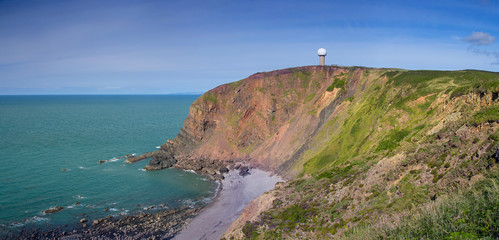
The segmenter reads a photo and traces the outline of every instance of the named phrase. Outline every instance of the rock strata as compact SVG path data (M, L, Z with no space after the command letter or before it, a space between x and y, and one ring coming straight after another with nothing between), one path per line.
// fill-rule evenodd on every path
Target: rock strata
M334 66L309 66L258 73L240 81L219 86L205 93L191 105L189 114L177 136L163 144L160 150L128 158L127 164L150 158L149 164L144 169L149 170L157 170L170 167L192 170L210 176L218 176L222 167L233 169L235 162L278 173L286 173L301 156L307 140L311 138L326 118L330 116L343 100L355 92L359 80L364 73L364 69L360 68L351 69ZM338 88L331 91L327 90L339 76L352 83L347 92Z

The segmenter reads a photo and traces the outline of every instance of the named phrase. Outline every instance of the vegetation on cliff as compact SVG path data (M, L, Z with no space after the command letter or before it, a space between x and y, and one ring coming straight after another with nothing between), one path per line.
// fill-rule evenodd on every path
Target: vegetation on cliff
M497 167L499 152L499 73L472 70L454 71L412 71L397 69L379 69L360 67L310 66L254 74L248 78L212 89L194 102L182 129L176 138L164 144L149 164L150 170L172 165L220 177L220 169L243 163L274 171L290 181L280 184L272 191L259 197L250 204L259 214L242 214L225 235L226 239L329 239L333 237L346 238L422 238L429 237L453 239L466 238L498 238Z
M301 86L293 89L296 103L287 111L300 113L286 120L290 127L300 127L308 136L295 140L301 142L299 150L277 168L291 180L280 185L266 197L274 199L272 206L265 206L259 217L248 220L244 226L234 227L226 234L226 238L279 239L324 238L339 237L364 239L369 238L392 238L396 239L433 237L451 239L488 237L494 239L498 237L497 164L499 157L499 122L499 73L469 70L461 71L410 71L394 69L374 69L355 67L330 69L326 68L293 68L293 77L287 76L290 80L301 81ZM300 123L306 114L313 130L309 130ZM290 93L284 86L282 90L283 97ZM278 76L269 81L282 81ZM311 89L315 82L319 82L318 87ZM329 94L333 95L327 100L323 99ZM266 88L266 93L273 90Z

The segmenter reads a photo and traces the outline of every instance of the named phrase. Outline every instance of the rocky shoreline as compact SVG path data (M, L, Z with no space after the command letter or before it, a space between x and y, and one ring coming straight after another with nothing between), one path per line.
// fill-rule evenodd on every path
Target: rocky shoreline
M218 233L214 239L218 239L244 208L248 202L260 194L264 185L269 185L265 188L272 189L278 178L270 177L269 173L264 172L258 169L238 165L236 169L223 173L221 183L213 201L202 207L186 207L179 209L160 210L154 213L142 213L120 216L109 216L95 220L83 219L73 226L63 226L46 229L24 229L19 232L6 235L1 237L7 239L174 239L186 239L201 233L193 229L192 220L199 219L194 223L194 228L201 226L208 232ZM214 226L212 219L217 219ZM216 223L224 220L224 224ZM208 213L208 219L204 219Z
M210 206L210 204L200 207L185 207L178 209L161 210L154 213L139 213L128 215L116 216L110 215L99 219L89 220L83 217L79 223L72 226L67 225L44 228L25 227L19 231L15 231L6 233L0 235L1 238L10 239L170 239L183 229L186 224L195 217L206 207ZM209 169L213 169L213 166L202 171L198 169L197 173L206 176L213 180L219 181L225 177L222 175L230 171L226 168L216 166L221 168L216 171L205 172ZM220 184L216 194L213 198L214 200L220 192L222 185ZM58 212L54 209L48 209L45 211ZM193 166L189 165L187 168Z
M170 239L182 229L184 225L201 212L202 207L183 207L185 208L161 211L154 213L143 213L116 217L110 216L88 222L82 218L81 223L74 226L56 227L48 230L39 228L35 229L24 229L19 232L6 235L4 239Z

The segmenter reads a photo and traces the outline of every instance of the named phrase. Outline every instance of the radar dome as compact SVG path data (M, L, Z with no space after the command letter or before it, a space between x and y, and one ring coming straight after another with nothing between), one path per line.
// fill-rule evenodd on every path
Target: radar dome
M317 52L319 56L326 56L327 54L326 49L322 48L319 48Z

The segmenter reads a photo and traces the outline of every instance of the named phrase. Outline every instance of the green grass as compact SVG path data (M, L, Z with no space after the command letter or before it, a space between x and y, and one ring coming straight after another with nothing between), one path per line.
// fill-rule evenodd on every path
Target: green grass
M295 69L293 69L294 73L293 72L293 77L296 79L300 79L300 83L301 87L307 89L310 84L311 77L311 73L307 71L303 70L304 71L299 71Z
M473 115L473 119L471 121L472 124L478 124L486 122L494 122L499 121L499 105L495 105L491 107L490 107L480 110Z
M398 224L394 228L384 227L380 228L374 227L368 224L360 225L345 232L340 239L446 239L450 240L459 239L499 239L499 171L495 169L481 182L477 184L470 190L449 196L441 197L434 202L421 209L413 211Z
M377 151L382 151L386 150L391 151L395 149L395 148L399 146L399 142L400 142L411 132L408 130L398 130L392 129L387 135L384 140L380 142L378 146Z
M422 211L420 215L416 218L409 217L399 226L394 229L389 229L385 230L385 236L391 239L495 239L499 238L499 187L497 175L481 183L474 189L464 194L443 199L429 208Z
M389 206L389 210L396 212L411 209L419 204L424 203L427 199L426 200L427 192L427 186L416 186L413 184L415 175L411 174L408 174L401 180L398 186L399 190L402 194L402 197L395 199Z
M310 158L305 163L303 169L305 173L313 173L322 171L326 168L340 166L351 158L361 155L367 152L375 139L370 138L375 126L381 117L388 101L384 101L380 104L379 96L383 89L378 89L371 91L356 101L358 103L350 109L350 115L345 119L341 121L333 119L325 123L325 126L332 126L323 129L323 131L330 131L327 129L334 129L335 124L338 128L334 131L326 132L320 132L317 137L324 138L324 136L329 136L329 139L322 139L321 143L324 147L320 151L308 157Z
M393 82L394 86L412 85L413 87L420 84L424 83L432 79L443 77L447 77L455 74L455 72L441 71L428 71L425 70L421 71L408 71L402 72L394 71L396 72L387 73L387 76L389 76L389 83ZM397 73L401 73L397 75Z
M211 93L211 92L207 92L203 95L205 100L209 102L213 102L211 103L215 104L219 101L218 100L217 96Z
M259 235L256 230L256 226L250 222L248 220L243 227L242 230L243 234L244 234L246 239L256 239L258 236Z
M336 77L334 81L327 89L327 91L332 91L336 88L338 88L344 90L345 90L345 86L346 82L344 78Z
M461 108L452 104L449 94L457 96L473 92L498 94L499 74L476 71L416 71L390 70L384 74L381 70L363 81L368 83L360 93L355 93L355 104L349 104L324 123L300 162L303 166L302 178L289 183L286 187L291 193L281 198L283 202L262 215L262 222L247 223L244 230L246 238L275 239L282 237L299 238L301 232L317 234L316 238L329 237L345 228L348 232L343 236L353 236L352 239L467 239L497 239L499 212L497 200L497 180L493 188L477 188L469 193L462 193L448 197L442 197L447 191L446 187L457 165L451 159L467 153L444 151L442 146L433 143L436 135L426 136L427 132L440 120L436 117L435 108L430 108L435 101L444 102L464 114L457 124L499 121L499 106L491 106L473 113L473 108ZM400 152L405 157L400 164L380 175L383 180L369 184L362 182L371 166L381 160ZM296 71L294 77L296 89L282 92L298 96L297 102L308 103L317 96L311 91L314 83L307 80L307 73ZM410 215L393 229L373 229L370 224L378 221L377 217L381 215L398 217L409 211ZM359 188L367 193L359 202L358 196L347 194L337 198L332 193L343 187L351 189ZM332 91L336 88L345 90L348 73L337 75L326 91ZM499 141L499 133L489 132L487 136L490 140ZM427 166L411 170L406 167L416 163ZM476 140L472 138L473 144L482 144L485 140L478 135ZM455 143L460 139L455 136L448 141L450 146ZM316 115L316 109L305 108L308 114ZM350 210L357 211L355 216L344 215ZM422 96L426 96L425 101L413 102ZM284 108L293 108L298 103L294 102ZM421 207L429 204L430 208L422 212ZM348 231L352 223L360 225ZM468 169L476 162L467 161ZM438 196L437 201L431 202L432 196ZM344 100L353 102L353 96ZM309 88L305 91L298 86Z
M456 150L444 151L442 146L433 143L436 138L435 134L427 136L427 132L440 120L436 117L435 108L430 108L435 101L444 102L463 114L457 124L499 121L499 106L491 106L473 113L473 108L459 108L467 103L456 102L463 105L454 106L448 94L466 94L472 92L497 94L499 74L476 71L416 71L390 70L376 72L365 81L365 89L355 94L355 104L349 104L334 116L326 120L300 162L303 166L302 178L291 182L286 187L290 195L279 196L282 202L261 215L262 219L245 225L243 231L247 239L300 238L302 232L315 234L314 237L327 239L347 228L346 239L385 239L497 239L499 212L497 200L497 180L494 191L489 188L476 188L469 193L461 193L450 197L440 196L452 191L444 188L452 185L448 183L455 173L456 164L451 158L466 154ZM316 96L312 91L314 83L307 80L310 76L297 70L294 74L295 89L284 91L284 95L297 95L298 99L284 108L294 108L297 103L312 101ZM363 182L369 169L380 160L393 156L394 153L405 153L401 163L379 174L382 180L374 183ZM379 221L378 216L401 216L408 212L410 217L405 218L392 229L383 228L375 229L370 224ZM332 91L336 88L345 91L347 74L338 74L326 91ZM349 190L356 188L367 193L359 200L358 195L350 195ZM499 133L488 132L488 140L499 141ZM449 146L461 144L458 137L454 136L449 141ZM486 141L480 135L469 144L481 144ZM347 192L339 197L333 194L344 187L348 188ZM424 167L411 170L407 166L416 162ZM308 114L316 115L316 109L305 108ZM413 102L422 96L426 96L425 101ZM432 205L428 210L420 210L427 205ZM344 214L354 210L355 216ZM467 160L468 168L475 163ZM438 196L437 201L432 203L433 196ZM344 100L353 102L353 96ZM349 230L352 223L358 227ZM299 85L307 90L298 89Z
M351 165L349 165L343 168L339 167L335 167L321 173L316 176L316 179L319 180L323 178L327 178L331 180L332 183L335 183L341 180L350 175L351 175L350 171L351 171L353 166Z
M310 94L305 98L304 103L307 103L313 99L316 95L317 94L314 93Z
M300 204L294 204L282 209L275 211L264 217L269 224L276 226L276 230L283 232L291 232L301 224L309 222L318 212L316 208L306 203L302 203ZM245 227L246 231L245 235L250 238L258 235L257 234L252 227L250 223L246 223Z

